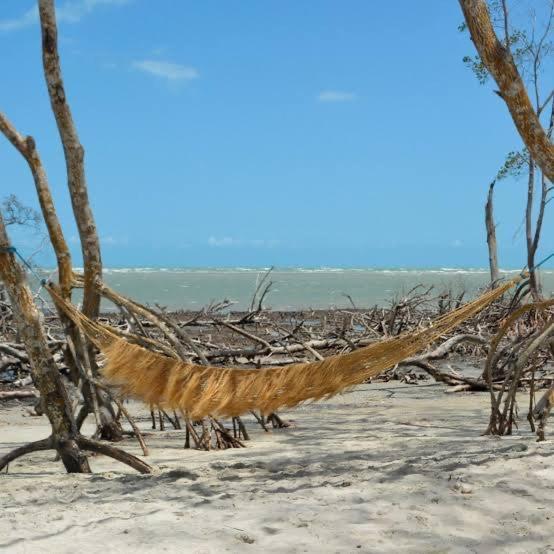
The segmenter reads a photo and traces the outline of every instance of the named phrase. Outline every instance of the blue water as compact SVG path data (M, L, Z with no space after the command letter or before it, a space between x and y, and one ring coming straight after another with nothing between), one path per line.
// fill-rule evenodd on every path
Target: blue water
M274 269L269 278L274 282L271 291L266 298L265 305L274 309L285 310L316 308L348 307L352 305L345 294L349 294L357 307L385 306L396 296L404 294L416 285L433 286L433 292L439 293L448 289L456 293L466 290L468 299L488 283L489 275L486 269L389 269L293 268L295 269ZM171 309L199 309L213 301L230 300L234 302L234 309L244 309L249 307L254 290L265 269L240 268L226 269L210 268L198 269L176 268L121 268L104 270L104 279L113 288L123 294L152 305L158 303ZM541 277L546 295L554 294L554 270L541 271ZM503 272L507 278L517 272ZM106 304L104 310L111 307Z

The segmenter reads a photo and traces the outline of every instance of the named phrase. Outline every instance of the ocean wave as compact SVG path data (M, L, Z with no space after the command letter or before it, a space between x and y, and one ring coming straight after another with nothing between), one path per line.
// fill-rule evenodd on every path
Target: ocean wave
M407 268L403 267L397 268L361 268L325 267L290 267L274 268L273 273L278 274L303 273L347 273L390 274L424 275L429 274L443 274L447 275L458 274L488 274L490 269L483 267L475 267L459 268L451 267L429 268ZM135 274L168 273L191 274L223 274L262 273L272 268L266 267L205 267L201 268L187 267L107 267L103 269L105 275L120 274ZM500 268L500 273L508 275L520 272L521 268ZM49 274L58 270L55 268L42 267L38 271ZM554 274L554 268L540 268L540 274ZM85 271L83 267L75 267L74 271L81 273Z

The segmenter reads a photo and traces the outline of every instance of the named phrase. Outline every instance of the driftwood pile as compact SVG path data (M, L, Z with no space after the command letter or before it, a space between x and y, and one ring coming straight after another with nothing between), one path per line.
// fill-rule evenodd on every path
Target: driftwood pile
M259 282L248 311L233 311L230 301L215 302L197 312L169 312L159 305L153 308L123 297L105 285L99 284L100 293L118 309L100 319L123 332L144 337L144 344L170 355L202 364L254 367L277 365L322 359L330 355L347 352L385 338L426 326L430 320L459 306L464 300L464 294L440 293L420 285L392 299L387 307L357 308L350 299L351 307L346 309L281 312L263 308L271 286L268 274ZM430 350L399 364L378 379L398 379L413 384L429 376L451 386L445 391L491 390L493 412L502 422L493 422L488 431L503 434L511 431L515 421L515 391L524 388L530 389L532 398L536 390L553 385L554 373L548 348L538 348L532 358L519 363L515 381L513 371L514 355L529 342L552 309L548 304L542 310L524 309L494 347L495 355L487 359L489 345L501 326L520 303L520 291L493 304ZM9 303L0 296L0 399L23 398L37 396L31 385L29 363L23 345L18 342ZM152 428L165 429L166 423L177 429L186 428L186 448L192 443L202 449L240 447L250 437L241 418L233 418L228 427L218 419L208 418L201 422L181 421L176 413L168 414L152 407ZM46 308L43 318L52 351L61 372L65 373L63 350L67 347L57 315ZM483 370L482 375L468 376L438 363L452 354L462 357ZM254 413L262 428L288 426L277 413L266 418ZM136 434L141 436L121 400L117 398L118 416L127 416ZM502 395L507 403L504 412L498 412ZM493 391L504 391L497 399ZM544 437L544 416L540 428ZM532 416L527 416L533 428ZM506 395L505 388L513 393ZM530 414L534 407L531 400Z

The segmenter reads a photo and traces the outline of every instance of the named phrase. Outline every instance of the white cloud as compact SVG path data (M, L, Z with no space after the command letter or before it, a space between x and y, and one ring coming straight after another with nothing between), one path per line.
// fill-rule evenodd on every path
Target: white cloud
M18 18L5 20L0 20L0 31L13 31L32 25L38 21L38 8L35 6L27 11Z
M108 246L125 246L129 244L129 238L126 236L121 236L105 235L100 237L100 241L101 245Z
M218 238L211 236L208 240L208 245L215 247L225 247L232 246L240 244L239 240L228 237Z
M105 246L124 245L128 245L129 241L128 237L124 236L118 237L111 235L104 235L99 238L101 245ZM76 235L71 235L68 240L69 244L75 245L80 244L80 238Z
M164 78L171 81L186 80L192 80L198 78L199 75L197 70L192 67L164 61L156 60L144 60L132 62L133 67L139 70L158 77Z
M258 239L253 239L245 240L237 239L230 237L225 237L219 238L212 236L208 238L208 245L214 247L234 247L238 246L255 247L272 247L278 245L280 241L272 239L270 240Z
M352 92L332 90L327 90L319 93L317 97L318 101L323 102L348 102L352 101L356 99L356 94Z
M89 14L98 6L106 5L107 6L119 6L124 5L130 2L130 0L69 0L57 9L57 17L59 22L75 23L80 21L84 17Z
M77 23L84 17L92 12L96 7L104 5L107 6L118 6L126 4L133 0L67 0L63 4L56 9L57 21L60 23ZM33 25L38 22L38 8L34 6L19 17L14 19L0 20L0 31L15 31Z

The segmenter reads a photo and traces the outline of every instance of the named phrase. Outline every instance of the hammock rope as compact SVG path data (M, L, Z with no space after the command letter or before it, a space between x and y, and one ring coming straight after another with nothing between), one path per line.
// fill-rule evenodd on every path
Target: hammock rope
M313 401L330 397L374 377L423 350L438 339L488 306L525 277L521 275L485 293L475 299L432 321L428 327L379 341L348 353L332 356L320 361L290 364L285 366L256 369L204 366L175 359L129 342L129 338L106 325L88 318L71 303L63 299L52 284L45 285L56 304L82 331L106 357L106 362L101 371L105 379L112 385L120 387L123 393L164 409L182 410L195 420L207 416L235 416L254 410L269 414L281 408L291 407L306 401Z

